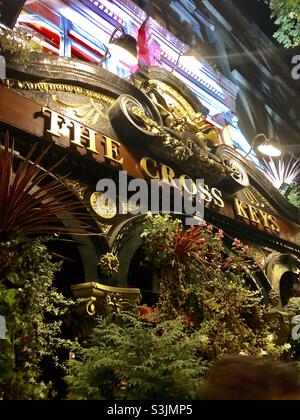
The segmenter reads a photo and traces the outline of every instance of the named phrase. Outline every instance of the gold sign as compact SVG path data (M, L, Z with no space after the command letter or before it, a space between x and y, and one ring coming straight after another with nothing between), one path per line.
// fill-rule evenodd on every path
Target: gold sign
M67 139L70 143L81 148L84 148L95 154L99 154L99 151L97 141L98 132L83 125L79 122L58 113L46 107L43 107L42 111L44 115L50 119L50 128L45 131L54 137ZM100 139L104 141L105 149L104 157L122 166L124 159L119 157L119 149L121 145L118 141L114 140L107 136L103 135Z
M234 201L234 205L235 211L237 215L245 220L250 222L256 225L262 225L266 229L271 230L273 233L278 234L280 233L280 228L277 222L277 218L269 214L262 210L245 203L235 198Z
M192 195L194 195L199 191L201 197L204 201L208 203L212 203L221 208L224 208L225 204L222 198L222 192L215 188L210 189L207 185L200 183L196 185L195 181L185 174L181 174L178 179L180 186L185 190ZM170 167L164 164L156 162L155 160L149 157L143 157L140 162L140 165L143 171L150 179L159 180L163 181L175 188L179 188L175 181L176 177L174 170Z
M42 109L44 115L50 120L49 127L46 132L55 137L65 139L69 142L69 145L73 144L78 147L85 149L95 155L99 155L99 148L98 141L100 135L101 141L104 145L104 158L105 158L120 166L124 164L124 157L120 156L120 151L121 143L101 134L94 130L89 128L81 123L60 114L46 107ZM247 204L235 198L234 201L234 208L236 215L245 221L257 226L261 226L275 234L280 234L280 228L275 217L268 213L249 204ZM222 193L216 188L211 188L205 184L197 183L186 174L181 174L178 178L180 186L193 196L199 191L202 199L207 203L211 203L220 208L225 208L225 203L222 197ZM145 156L140 161L140 167L146 176L152 180L163 181L178 189L175 172L170 166L158 162L151 157ZM91 205L98 214L105 218L110 218L116 213L116 209L113 209L108 206L104 209L100 209L96 207L98 192L91 197Z

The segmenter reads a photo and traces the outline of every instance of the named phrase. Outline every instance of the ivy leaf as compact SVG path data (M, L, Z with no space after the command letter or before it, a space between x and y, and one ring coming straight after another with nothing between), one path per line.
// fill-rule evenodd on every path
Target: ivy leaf
M10 273L6 276L7 280L11 282L11 283L15 285L19 285L20 279L19 281L19 277L16 273L12 272Z
M300 0L286 0L283 2L279 0L268 0L269 5L272 12L271 17L275 19L275 23L278 27L277 31L274 35L275 39L280 43L284 45L285 48L296 47L300 45Z
M3 299L6 304L10 307L14 306L16 303L16 296L17 290L12 288L12 289L7 290L3 295Z

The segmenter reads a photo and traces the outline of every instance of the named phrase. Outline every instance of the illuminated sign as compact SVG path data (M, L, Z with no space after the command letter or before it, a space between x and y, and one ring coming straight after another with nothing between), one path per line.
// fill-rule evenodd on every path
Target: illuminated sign
M262 210L245 203L235 198L234 201L234 208L237 216L250 223L258 226L262 226L266 229L271 231L276 234L280 234L280 228L277 222L277 220L274 216L267 213Z
M101 134L94 130L93 130L82 124L65 116L51 110L51 109L45 107L42 109L43 115L50 118L50 128L45 132L55 137L67 139L69 143L84 149L94 154L99 154L99 150L97 146L97 138ZM124 157L119 157L120 149L119 151L120 144L118 141L114 140L107 136L101 135L101 141L104 141L105 149L105 153L104 157L118 164L122 165L124 161Z
M126 162L124 156L121 155L121 143L91 129L79 122L58 113L44 106L42 111L44 116L49 117L49 126L45 132L59 139L61 138L66 140L69 147L73 145L85 150L95 156L100 154L99 142L104 145L104 153L103 157L116 164L122 169ZM210 203L222 209L226 206L221 191L216 188L211 188L207 185L197 183L186 174L181 174L177 179L174 169L167 165L159 162L148 156L145 156L140 159L139 166L145 176L151 180L162 181L175 188L182 188L188 192L192 196L196 196L197 190L201 198L206 203ZM276 218L272 215L251 205L234 198L233 207L236 216L244 221L245 223L260 227L271 232L276 235L280 233L280 228ZM179 186L175 180L179 182Z
M223 200L221 191L215 188L210 188L206 185L202 183L199 183L196 185L195 181L191 179L188 175L183 174L178 177L179 182L179 186L185 190L192 195L196 195L197 191L200 193L200 196L204 202L213 203L222 209L225 205ZM173 169L165 164L159 163L149 157L143 157L140 162L140 165L144 173L151 179L155 179L163 181L175 188L179 188L175 180L175 173Z

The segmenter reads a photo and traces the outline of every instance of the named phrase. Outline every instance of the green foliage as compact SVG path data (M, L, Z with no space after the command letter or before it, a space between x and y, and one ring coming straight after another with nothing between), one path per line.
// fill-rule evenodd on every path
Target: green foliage
M170 260L171 264L172 264L175 247L176 236L182 231L182 222L178 219L171 220L168 216L164 217L157 217L153 218L151 214L146 217L145 227L141 236L144 240L144 248L146 255L147 261L153 263L154 267L159 268L163 265L167 264Z
M299 323L298 318L300 314L300 297L293 297L291 298L290 298L287 304L284 308L284 310L290 314L293 326L293 330L295 329L297 333L300 331ZM290 340L289 342L296 360L300 361L300 338L296 339L291 335ZM294 321L296 317L297 322L294 322ZM300 368L300 363L299 366Z
M300 208L300 185L297 183L292 183L288 188L285 193L285 196L291 204L298 208Z
M281 43L286 48L296 47L300 45L300 0L269 0L269 5L272 11L272 15L275 19L275 23L278 27L278 29L274 36L280 44Z
M62 317L73 304L71 301L65 299L53 286L55 272L60 269L60 264L52 262L43 240L39 239L28 241L21 237L0 243L0 314L5 317L7 325L6 340L0 340L0 389L3 393L5 399L46 399L52 397L52 384L43 381L41 364L46 358L58 367L59 363L57 351L61 349L72 349L73 345L71 341L61 337Z
M300 315L300 297L294 297L290 298L287 304L284 308L284 310L294 315Z
M68 189L63 178L50 178L49 176L60 162L56 163L46 171L41 169L42 160L48 152L49 147L34 161L35 145L30 151L26 158L14 162L14 149L7 133L4 146L0 146L0 314L5 317L8 331L6 340L0 340L0 394L4 393L4 399L45 399L51 397L52 385L43 380L43 364L47 363L59 369L58 351L71 349L73 345L70 341L63 338L61 334L62 318L73 303L65 299L53 286L55 274L61 265L52 262L43 239L29 239L40 234L59 233L87 234L86 214L82 212L86 205L83 201L75 200L73 192ZM59 217L64 218L66 226L61 223ZM9 35L7 41L12 41Z
M277 346L275 334L272 334L272 329L266 325L263 319L263 311L264 309L259 292L251 291L247 285L245 280L238 275L228 272L222 272L217 270L204 280L202 287L198 290L193 290L193 295L202 300L202 309L203 317L202 322L199 326L199 331L207 338L201 349L208 359L213 360L217 359L229 354L268 355L271 357L278 358L284 350L281 346Z
M256 267L249 255L249 247L234 239L232 252L224 248L223 239L224 233L220 230L214 233L214 227L203 222L199 227L184 229L180 221L167 216L153 216L149 215L146 219L143 236L145 243L145 253L148 264L154 266L160 279L160 298L155 308L140 312L146 314L139 319L133 314L122 313L117 316L99 320L90 345L78 352L72 364L67 378L70 399L135 399L139 400L176 399L200 399L202 378L211 364L226 355L238 354L267 356L277 359L290 352L290 346L277 344L275 332L271 324L267 325L263 317L265 309L260 292L251 287L252 277Z
M201 333L187 333L187 327L181 318L156 324L147 324L138 319L133 314L123 313L116 320L110 317L106 318L100 318L93 335L92 346L79 352L72 364L67 380L70 391L69 398L95 400L100 399L137 400L174 400L199 398L201 380L208 367L208 363L197 356L197 350L202 339Z
M8 58L12 58L17 59L22 62L28 61L31 53L36 52L42 52L42 48L37 45L30 42L30 38L24 31L17 29L10 29L2 26L0 29L0 54Z
M185 230L177 219L173 220L167 215L163 216L159 215L155 217L149 216L146 220L145 229L142 235L145 239L145 253L149 263L153 263L157 270L160 278L160 298L157 306L160 313L160 318L167 319L186 314L192 321L194 328L200 331L205 340L202 341L201 352L210 361L228 354L242 353L259 355L266 354L276 358L280 356L284 349L276 344L276 337L265 323L263 319L263 314L265 309L260 292L253 287L253 277L257 267L249 255L249 246L242 244L237 238L232 242L232 252L224 247L222 230L215 232L212 225L207 226L205 222L198 226Z

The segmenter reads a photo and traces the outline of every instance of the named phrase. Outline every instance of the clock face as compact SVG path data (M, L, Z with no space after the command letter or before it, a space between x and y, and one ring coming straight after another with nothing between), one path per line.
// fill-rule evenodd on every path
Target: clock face
M95 192L91 195L90 199L90 203L92 208L97 215L105 219L111 219L116 216L117 212L116 202L115 204L111 199L110 200L107 196L107 195L100 192Z

